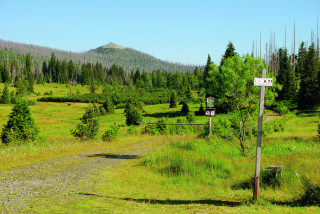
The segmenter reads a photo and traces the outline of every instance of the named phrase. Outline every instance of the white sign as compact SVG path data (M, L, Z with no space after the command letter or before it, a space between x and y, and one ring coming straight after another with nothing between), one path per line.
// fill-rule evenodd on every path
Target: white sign
M272 78L254 78L254 85L257 86L272 86L272 82L273 82Z
M210 116L210 111L205 111L205 115L208 116Z
M211 111L211 116L215 116L215 111L213 111L215 110Z

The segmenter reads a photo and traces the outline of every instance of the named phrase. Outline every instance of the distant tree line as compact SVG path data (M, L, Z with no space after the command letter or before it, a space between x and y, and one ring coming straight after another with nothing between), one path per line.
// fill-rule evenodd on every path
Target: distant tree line
M51 53L50 58L43 61L39 65L31 54L21 54L6 50L0 50L0 82L14 83L21 95L28 93L33 93L33 86L36 81L38 84L49 83L74 84L91 85L94 93L95 89L94 85L103 85L107 84L114 85L127 86L130 90L139 89L151 90L158 89L164 89L175 90L178 96L184 100L192 100L193 96L197 95L202 103L205 96L213 96L221 100L217 104L221 111L232 111L234 107L230 105L229 98L224 92L225 88L221 88L213 92L212 88L217 88L222 85L222 81L229 81L221 78L224 72L222 68L226 60L239 55L230 41L218 67L211 60L210 54L208 56L205 68L196 67L192 72L172 72L164 70L155 70L148 72L139 69L128 71L121 66L116 64L106 67L101 63L75 63L72 59L66 60L60 60L56 57L55 53ZM277 59L268 61L268 72L273 74L280 86L275 89L278 95L276 99L279 101L289 101L283 102L304 109L314 109L318 107L320 102L320 73L319 50L313 42L308 48L302 41L297 55L289 55L286 48L280 48L272 54ZM169 97L165 102L169 102ZM294 56L295 60L291 60Z

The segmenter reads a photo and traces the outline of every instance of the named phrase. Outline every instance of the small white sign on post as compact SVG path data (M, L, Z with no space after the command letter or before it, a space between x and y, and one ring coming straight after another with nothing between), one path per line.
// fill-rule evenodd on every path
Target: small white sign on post
M254 78L254 85L257 86L272 86L273 80L272 78Z

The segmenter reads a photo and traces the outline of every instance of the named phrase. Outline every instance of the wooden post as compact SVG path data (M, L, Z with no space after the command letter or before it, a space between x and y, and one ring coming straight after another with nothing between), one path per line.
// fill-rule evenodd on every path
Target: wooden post
M213 134L212 133L212 118L210 115L209 120L209 135Z
M147 133L147 122L145 122L145 133Z
M254 181L255 183L254 188L253 199L257 201L259 189L260 169L261 150L262 132L263 116L264 102L265 86L261 86L260 91L260 98L259 109L258 126L257 139L256 158L255 177ZM266 69L263 69L262 72L262 78L265 78L266 76Z

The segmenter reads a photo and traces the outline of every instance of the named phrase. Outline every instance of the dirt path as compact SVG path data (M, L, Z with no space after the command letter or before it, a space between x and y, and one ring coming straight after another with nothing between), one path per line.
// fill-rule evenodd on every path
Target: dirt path
M141 149L136 148L162 139L143 141L131 146L128 152L117 154L112 153L112 150L97 151L84 154L65 157L28 166L11 169L4 174L0 174L0 213L16 213L27 212L34 206L46 204L58 206L64 203L64 198L72 196L73 200L81 200L83 196L77 193L85 190L88 191L88 183L90 183L90 177L101 170L109 166L116 167L124 161L137 158L146 151L152 149L149 147Z

